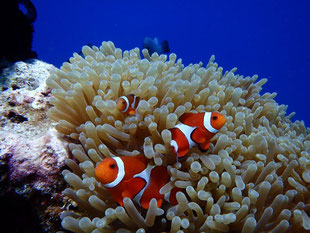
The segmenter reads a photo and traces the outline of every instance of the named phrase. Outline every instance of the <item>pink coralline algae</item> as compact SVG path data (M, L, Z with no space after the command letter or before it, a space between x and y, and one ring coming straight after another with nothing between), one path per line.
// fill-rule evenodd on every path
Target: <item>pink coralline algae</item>
M62 152L64 156L60 159L59 152L64 147L62 142L60 142L54 129L49 129L45 134L36 136L31 138L23 138L23 134L17 134L9 133L5 135L5 139L1 138L8 147L5 153L8 161L10 181L14 183L20 183L25 182L31 185L34 189L48 192L50 188L57 184L60 178L59 173L63 163L66 153L65 151Z

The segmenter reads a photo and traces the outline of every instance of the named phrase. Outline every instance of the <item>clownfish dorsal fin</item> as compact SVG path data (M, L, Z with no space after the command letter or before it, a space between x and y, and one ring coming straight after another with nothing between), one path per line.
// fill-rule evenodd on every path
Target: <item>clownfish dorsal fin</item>
M139 160L141 160L146 163L146 167L147 165L147 164L149 161L150 160L146 158L143 154L140 154L135 157Z
M187 124L189 120L190 122L192 117L193 117L193 113L186 113L182 114L179 118L179 121L184 124Z
M126 95L127 100L128 98L129 105L130 107L133 102L135 98L135 95L133 94L130 94Z

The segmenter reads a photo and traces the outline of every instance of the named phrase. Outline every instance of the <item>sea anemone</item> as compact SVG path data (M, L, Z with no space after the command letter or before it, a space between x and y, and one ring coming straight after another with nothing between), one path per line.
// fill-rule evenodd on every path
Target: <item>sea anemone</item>
M278 104L274 99L276 93L259 94L266 79L257 80L258 76L246 77L235 74L236 68L226 72L214 62L214 55L204 68L202 63L184 66L181 59L176 60L176 55L172 53L169 57L155 53L150 56L147 50L142 50L143 60L138 48L128 51L123 51L110 42L103 42L100 47L82 47L83 57L76 53L49 77L47 83L52 89L53 96L49 102L54 106L48 113L49 117L57 122L56 129L73 140L69 147L74 158L65 160L70 170L63 170L64 179L72 186L63 192L78 205L79 211L74 213L66 210L62 215L62 228L75 232L114 232L120 230L124 232L157 232L161 231L180 232L301 232L310 230L310 135L303 122L291 123L292 114L286 116L287 106ZM161 208L157 208L155 200L151 201L149 210L143 210L128 198L124 198L124 207L119 206L94 176L94 166L106 157L125 155L132 156L143 153L152 164L167 166L171 179L160 191L167 194L175 186L185 190L176 194L178 205L172 206L166 201ZM171 134L168 129L174 127L184 112L216 111L226 116L227 122L217 135L212 138L209 150L204 153L193 147L184 161L175 162L170 147ZM134 94L141 98L135 115L128 116L116 110L116 101L119 97L128 94Z

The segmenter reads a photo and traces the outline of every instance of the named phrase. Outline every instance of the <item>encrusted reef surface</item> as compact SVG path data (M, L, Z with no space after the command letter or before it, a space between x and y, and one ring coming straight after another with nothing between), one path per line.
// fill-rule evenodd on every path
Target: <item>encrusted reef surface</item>
M59 217L60 209L63 204L63 197L61 193L65 185L61 176L61 170L68 155L66 149L66 141L60 139L59 135L56 131L53 123L45 116L50 106L48 100L50 97L50 90L46 84L46 80L49 75L51 70L56 68L51 65L34 59L31 63L18 62L5 70L2 76L3 82L2 90L0 94L0 122L1 126L0 131L0 184L1 226L5 229L11 229L11 232L55 232L55 230L60 229Z
M123 51L110 42L103 42L100 47L82 47L83 57L76 53L60 69L53 72L47 82L52 89L53 96L49 102L54 105L47 115L57 122L56 130L77 141L68 145L76 161L69 159L65 162L71 169L63 171L64 179L72 186L63 192L78 204L79 212L67 211L61 215L63 228L75 232L161 232L240 232L244 233L257 232L310 232L310 135L303 122L291 122L292 115L286 115L287 106L279 105L274 99L276 93L259 94L266 79L257 80L258 76L244 77L236 74L236 69L224 72L212 57L207 64L191 64L185 67L175 54L157 56L156 52L150 56L147 50L142 50L143 59L138 48L128 51ZM182 188L185 192L178 192L176 197L179 204L172 206L166 202L159 209L152 200L148 211L144 210L127 197L123 199L124 207L119 206L94 175L95 164L107 157L122 155L135 155L142 152L149 160L150 165L166 165L171 178L169 183L160 189L162 194L168 194L175 187ZM202 112L218 111L227 118L226 123L212 140L208 152L202 152L193 147L185 160L174 163L169 159L172 155L170 146L171 136L169 129L176 125L180 116L185 112ZM141 98L135 115L127 116L116 109L116 101L121 95L135 94Z

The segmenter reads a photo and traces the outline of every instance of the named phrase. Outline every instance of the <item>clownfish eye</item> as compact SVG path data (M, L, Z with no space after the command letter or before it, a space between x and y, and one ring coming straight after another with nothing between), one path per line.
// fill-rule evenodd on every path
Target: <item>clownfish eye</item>
M213 120L217 120L219 118L217 116L213 116L212 118Z
M110 167L112 169L114 169L116 166L116 164L110 164L109 168Z

